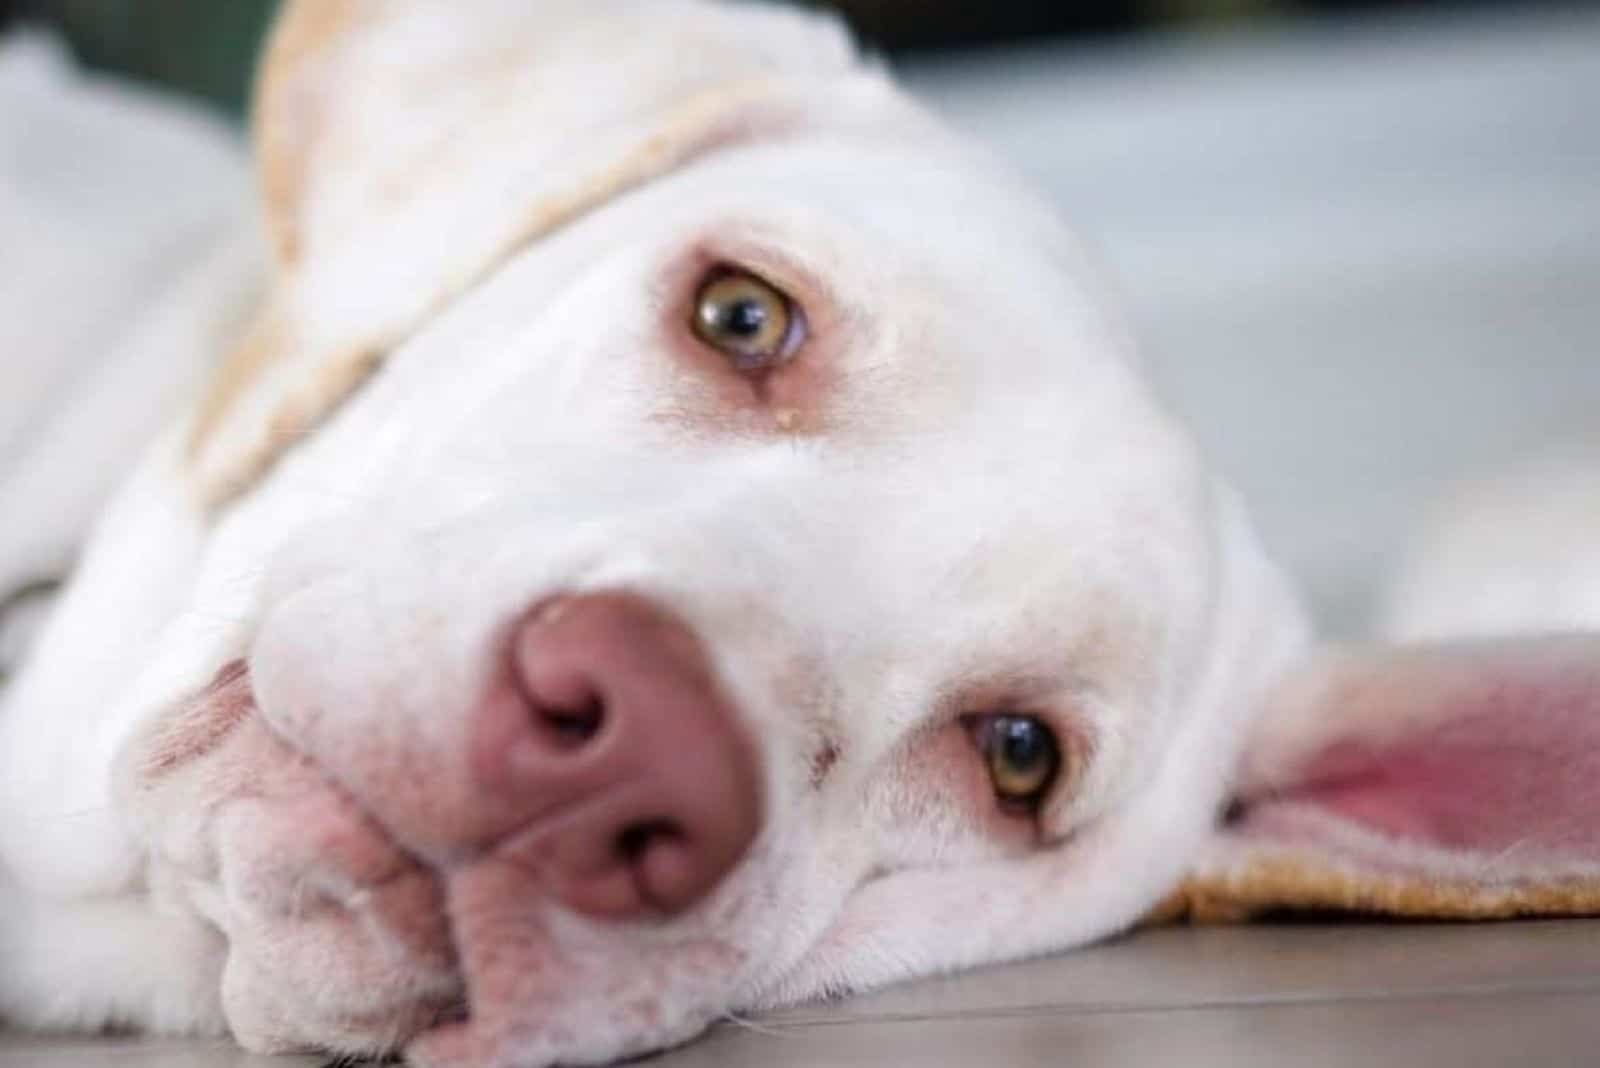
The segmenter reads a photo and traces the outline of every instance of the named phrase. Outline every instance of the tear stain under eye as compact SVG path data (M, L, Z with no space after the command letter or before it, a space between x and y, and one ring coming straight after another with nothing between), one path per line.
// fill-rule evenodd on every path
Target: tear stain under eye
M839 744L833 738L824 738L820 745L813 751L810 761L810 784L813 789L819 789L825 782L840 759L841 751Z

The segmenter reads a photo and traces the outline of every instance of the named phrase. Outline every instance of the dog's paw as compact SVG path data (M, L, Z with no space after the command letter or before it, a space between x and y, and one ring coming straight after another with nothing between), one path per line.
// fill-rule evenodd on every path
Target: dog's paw
M228 942L220 995L228 1025L243 1045L263 1053L315 1049L358 1054L387 1053L450 1012L461 997L441 891L434 874L405 854L311 762L276 736L257 715L247 670L231 664L192 702L135 738L123 757L122 787L152 855L152 891L164 904L198 913L222 932Z

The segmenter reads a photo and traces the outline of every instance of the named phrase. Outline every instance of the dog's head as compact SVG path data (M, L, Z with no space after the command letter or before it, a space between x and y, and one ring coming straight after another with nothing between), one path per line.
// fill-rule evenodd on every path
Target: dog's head
M527 1064L603 1060L680 1040L723 1013L1062 947L1126 927L1177 884L1208 837L1260 695L1304 645L1301 614L1228 495L1144 385L1082 253L1045 206L899 96L830 23L789 11L692 3L308 2L290 6L265 67L257 130L278 277L260 319L193 420L189 466L217 520L190 613L191 695L165 706L124 754L122 784L152 855L151 884L203 911L229 938L223 993L230 1024L251 1045L370 1051L402 1046L423 1063Z

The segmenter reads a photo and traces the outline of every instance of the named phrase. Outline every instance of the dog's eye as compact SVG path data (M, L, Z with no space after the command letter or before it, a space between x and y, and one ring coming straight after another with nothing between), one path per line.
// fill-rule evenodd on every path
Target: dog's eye
M1031 808L1039 803L1059 774L1062 761L1060 747L1052 730L1037 718L1014 714L1000 714L975 718L968 722L987 767L997 798L1008 807Z
M799 311L784 293L755 275L736 269L724 268L712 273L701 286L696 296L692 327L697 337L730 358L740 371L765 370L789 358L804 339L804 322Z

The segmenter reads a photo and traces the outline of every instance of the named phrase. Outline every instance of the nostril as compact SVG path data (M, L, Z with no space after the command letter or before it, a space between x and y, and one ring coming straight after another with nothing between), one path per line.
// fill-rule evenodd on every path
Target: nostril
M614 848L626 870L631 871L639 902L658 913L673 914L693 904L702 894L706 880L705 865L696 859L691 838L682 826L671 819L633 823L617 835Z
M623 861L631 865L639 863L653 845L671 842L682 842L686 837L681 827L671 821L661 820L632 824L618 834L615 843L616 851Z
M606 719L604 702L595 697L578 707L564 708L536 705L532 713L550 733L556 745L564 750L574 750L585 746L601 731Z
M525 702L531 724L558 751L570 751L582 748L594 740L607 723L608 703L601 679L596 678L583 658L573 658L567 650L552 650L535 642L523 646L516 661L515 682Z

